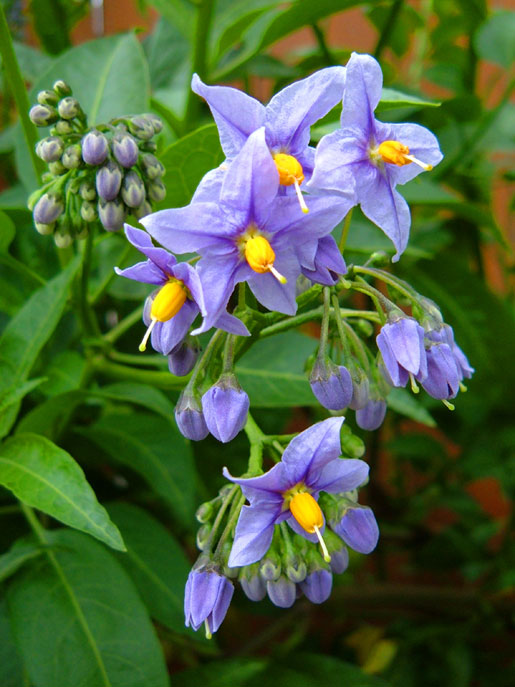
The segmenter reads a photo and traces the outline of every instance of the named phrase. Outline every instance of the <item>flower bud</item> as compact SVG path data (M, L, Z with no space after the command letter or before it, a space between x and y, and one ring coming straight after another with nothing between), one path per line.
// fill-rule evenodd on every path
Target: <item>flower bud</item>
M365 452L365 444L361 438L353 434L349 427L347 425L343 425L341 431L341 445L343 454L352 458L361 458Z
M34 221L40 224L53 224L64 211L64 206L61 197L53 193L44 193L36 204L33 211Z
M143 140L148 140L152 138L154 134L154 128L151 120L148 119L146 115L142 116L138 116L134 117L128 120L128 128L131 134L135 135L138 139Z
M214 507L212 502L209 501L204 503L199 506L196 512L196 518L199 523L204 524L209 522L212 518L214 514Z
M164 185L158 178L148 185L148 195L151 200L155 202L160 202L165 198L166 194L166 189Z
M60 160L56 161L48 164L48 168L52 175L55 176L60 176L66 173L67 171L66 167L64 166Z
M422 382L422 386L427 393L434 398L441 400L447 400L455 397L459 390L461 372L450 346L445 343L431 345L426 351L427 359L427 377L421 380L417 374L417 379Z
M94 221L98 218L98 214L95 206L91 202L87 201L83 201L80 211L81 217L85 222L90 223Z
M330 552L331 558L330 564L331 572L334 574L342 574L347 569L349 561L349 556L348 551L346 547L342 545L338 550L333 550Z
M48 126L56 121L58 117L57 113L55 109L49 106L37 104L32 107L29 112L29 116L31 120L36 126L43 127Z
M65 150L61 159L63 166L68 169L75 169L79 167L81 163L81 147L78 143L67 147Z
M243 428L246 422L249 406L249 397L240 387L234 374L226 372L202 397L202 406L206 423L209 430L219 441L226 443L232 440Z
M157 144L153 141L146 141L141 144L140 145L140 150L147 152L155 153L157 149Z
M363 369L355 363L351 369L351 374L353 390L352 398L349 407L354 410L358 410L365 407L367 405L369 398L369 380L367 375Z
M331 525L334 531L343 539L346 544L354 550L360 553L367 554L374 550L377 544L379 536L379 530L376 519L372 510L368 507L363 507L356 505L348 508L339 523L332 523Z
M121 187L122 177L122 173L119 166L114 162L110 160L100 168L96 174L96 189L101 199L106 200L114 200L117 196Z
M210 534L212 530L212 524L206 523L198 530L196 538L196 544L198 549L202 551L204 550L208 542Z
M266 557L262 559L259 570L262 578L266 581L274 581L278 579L281 573L281 560L279 554L272 548L270 548L266 555Z
M296 585L290 580L284 576L280 576L278 580L274 581L267 581L266 586L268 595L273 604L281 608L288 608L292 606L296 599Z
M152 123L155 135L161 132L163 128L163 123L159 116L153 113L147 113L143 116Z
M79 103L75 98L69 97L65 97L59 102L58 107L58 112L60 117L65 120L70 120L74 118L82 115L82 109Z
M120 200L116 199L112 201L105 201L101 199L97 206L99 218L102 224L107 231L117 231L122 228L125 218L125 209L122 202Z
M349 371L343 366L337 366L333 363L319 358L316 361L309 379L313 393L322 406L331 410L340 410L348 406L352 398L353 390L352 380Z
M54 128L56 134L61 135L67 135L73 132L73 128L69 121L62 120L58 120Z
M145 199L145 188L143 183L137 172L133 170L131 170L124 175L121 192L122 199L129 208L136 208L140 207Z
M171 373L176 376L186 376L193 368L197 359L199 351L198 347L193 344L186 341L184 341L171 351L168 356L168 366Z
M57 105L59 99L55 92L50 90L42 90L37 95L37 102L42 105L47 105L52 107Z
M127 134L121 135L117 135L113 138L112 145L113 153L118 162L125 168L129 168L136 164L138 159L139 151L137 144L133 137Z
M373 400L371 399L364 407L356 411L356 421L359 427L364 430L373 431L379 428L384 420L386 414L387 406L386 402L382 399Z
M92 130L83 137L82 142L82 158L87 164L94 165L100 165L106 160L108 152L108 142L106 137L100 132L96 130Z
M149 179L154 180L162 176L165 170L163 165L161 163L153 154L149 153L145 153L142 157L141 162L142 167L145 174Z
M285 572L287 577L294 583L299 583L305 579L307 574L307 568L305 562L297 554L287 554L285 562Z
M185 389L180 396L175 409L175 418L179 429L183 436L194 441L199 441L205 438L209 433L204 417L200 401L192 392Z
M53 84L53 89L58 96L63 97L69 96L72 94L72 90L68 84L62 80L58 80Z
M260 575L258 571L258 564L253 564L253 565L242 568L240 579L240 583L244 592L249 599L256 602L261 601L266 595L266 583Z
M40 159L47 163L56 161L60 159L64 149L64 144L61 138L55 136L51 136L40 140L36 146L36 153Z
M333 580L331 572L325 569L321 569L313 571L309 574L304 581L300 583L300 588L309 600L313 603L318 604L322 603L328 599L331 593Z
M54 232L55 224L46 224L35 222L35 227L38 233L42 235L49 235L53 233Z
M152 212L152 208L150 204L145 200L139 207L134 209L132 213L138 220L146 216Z
M94 184L90 181L83 181L79 188L79 192L80 196L83 200L90 201L95 200L97 196Z
M57 247L62 249L68 247L72 244L73 240L70 234L59 230L54 233L54 240Z

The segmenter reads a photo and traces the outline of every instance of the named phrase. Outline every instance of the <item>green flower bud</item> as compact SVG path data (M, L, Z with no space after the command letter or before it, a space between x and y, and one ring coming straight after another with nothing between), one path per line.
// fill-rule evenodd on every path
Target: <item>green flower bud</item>
M68 169L77 169L81 164L81 147L78 143L67 147L64 152L61 159L63 166Z
M50 90L43 90L38 93L37 98L37 102L42 105L54 106L57 105L59 99L55 92Z
M55 161L57 162L53 162L49 163L48 167L50 172L55 176L60 176L67 172L67 170L64 166L61 161Z
M57 113L55 109L49 106L37 104L32 107L29 112L29 116L31 120L35 125L39 127L43 127L48 126L56 121L58 117Z
M342 453L352 458L361 458L365 452L365 444L359 437L353 434L348 426L343 425L341 431L341 441Z
M148 195L151 200L156 202L160 202L165 198L166 194L166 190L164 184L160 180L156 180L148 185Z
M152 138L154 134L154 128L152 122L144 116L131 117L128 121L128 128L131 134L132 134L141 140L148 140Z
M73 132L73 128L69 121L59 120L56 124L53 131L54 132L59 135L67 135Z
M82 240L86 239L89 234L89 229L85 226L77 233L75 238L82 241Z
M144 143L140 144L140 149L143 151L154 153L157 149L157 144L153 141L145 141Z
M98 217L97 211L95 206L89 201L85 200L81 206L80 213L81 217L85 222L89 223L95 221Z
M64 143L61 138L55 136L51 136L43 139L36 144L36 153L40 159L48 163L50 162L54 162L60 159L64 149Z
M355 320L355 325L357 333L367 338L371 337L374 332L374 325L370 321L362 319Z
M286 576L294 583L299 583L303 581L307 574L307 568L303 559L299 556L293 553L287 555L284 564Z
M155 134L157 134L161 132L163 128L163 123L161 119L156 115L153 113L147 113L143 116L148 120L151 121Z
M55 227L55 223L50 224L46 224L35 222L35 227L38 233L42 235L49 235L53 233Z
M196 512L196 518L199 523L203 524L209 522L212 518L214 514L214 509L213 504L210 500L200 505Z
M137 209L132 210L132 215L138 219L140 219L152 213L152 208L149 202L145 200L140 207L136 208Z
M73 240L69 233L65 233L59 230L54 233L54 240L57 247L62 249L68 247L72 244Z
M162 176L165 171L164 167L161 163L152 153L147 153L142 156L141 160L141 164L143 172L150 180L154 180Z
M79 191L80 196L83 200L90 201L95 200L97 196L95 186L91 181L83 181L80 186Z
M280 577L281 571L281 560L279 554L271 547L264 558L262 560L260 566L260 574L263 579L267 581L275 581Z
M83 114L82 109L79 103L75 98L69 97L65 97L59 102L58 109L59 115L62 119L66 120L70 120Z
M72 94L72 90L67 83L62 80L58 80L53 84L53 89L58 96L63 97L69 96Z
M204 524L197 532L196 541L197 546L199 550L203 551L206 546L207 545L212 528L212 525L208 524Z

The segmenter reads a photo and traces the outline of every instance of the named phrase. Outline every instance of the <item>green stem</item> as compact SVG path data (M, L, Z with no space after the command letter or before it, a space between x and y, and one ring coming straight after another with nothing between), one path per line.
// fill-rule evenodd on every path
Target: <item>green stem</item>
M232 334L228 334L226 340L224 348L223 359L223 363L222 374L232 372L234 364L234 352L235 346L236 336Z
M266 437L255 421L250 413L248 413L246 424L244 428L250 444L250 453L246 475L247 476L255 476L262 473L263 449Z
M91 263L93 240L93 232L90 230L85 242L79 288L79 304L84 330L85 336L100 336L101 334L97 319L88 299L88 288Z
M332 299L333 305L333 312L339 335L340 340L342 347L345 361L349 360L351 353L349 343L343 326L343 322L339 306L339 301L337 296L333 295Z
M5 255L0 255L0 262L35 281L40 285L44 285L47 283L45 279L31 269L26 265L9 254L3 254Z
M374 51L374 57L379 60L383 50L387 46L394 28L397 17L402 7L404 0L394 0L391 6L390 11L386 20Z
M403 294L411 301L418 302L419 295L410 285L396 277L382 270L375 268L360 266L354 266L353 271L357 273L367 274L376 278L390 285Z
M32 164L39 186L41 182L41 176L45 168L42 160L38 158L35 152L35 147L38 141L37 131L29 116L30 103L21 72L15 53L9 28L7 22L3 5L0 2L0 51L4 68L19 114L24 136Z
M194 388L200 375L208 365L213 353L222 339L227 334L222 330L218 329L213 335L210 340L202 356L196 365L190 378L188 385L190 389Z
M130 354L126 354L113 350L109 352L109 358L113 361L127 365L131 365L145 367L167 367L167 360L165 356L161 355L152 355Z
M10 505L8 506L1 506L0 509L0 516L4 515L8 515L20 513L21 509L20 505Z
M353 212L352 208L347 214L344 221L344 225L342 229L342 232L339 243L339 251L343 254L349 233L351 220Z
M316 38L321 54L325 61L328 67L339 63L336 61L331 52L327 43L323 32L317 23L313 23L311 27Z
M264 328L259 332L259 338L265 338L290 330L308 322L321 319L324 311L322 306L296 316L285 319L277 323ZM381 321L377 313L373 311L356 310L340 308L341 316L347 318L355 318L366 319L375 322ZM329 312L333 313L332 307Z
M96 373L110 378L150 385L163 389L171 389L180 390L185 387L188 381L188 377L176 377L168 372L163 372L142 370L115 363L100 356L92 360L92 366Z
M203 552L211 552L213 541L215 537L221 522L226 511L232 500L237 492L240 488L239 485L234 485L223 502L216 516L212 529L210 533Z
M233 504L231 511L229 515L228 521L220 538L213 556L215 560L221 556L224 544L227 538L234 527L239 516L242 506L245 504L246 498L243 494L238 501Z
M91 306L95 305L109 287L113 280L118 276L113 269L111 269L97 289L92 295L89 300ZM116 264L122 267L132 248L131 244L127 242L123 250L115 261Z
M322 358L324 357L327 346L329 325L330 313L330 287L324 287L323 293L324 297L322 321L321 332L319 347L319 351L318 356Z
M104 335L104 340L110 343L114 343L116 341L129 329L137 322L141 319L143 311L143 306L139 306L137 308L124 318L114 327Z
M369 368L368 358L362 343L352 327L342 319L337 309L335 307L335 318L340 337L341 340L345 339L344 352L348 357L350 353L347 336L351 338L354 350L360 361L365 369ZM337 297L334 295L333 300L337 301Z
M199 0L197 7L196 25L194 34L195 40L193 48L192 69L192 73L197 73L202 79L206 78L207 72L207 51L209 43L209 34L213 12L213 0ZM192 129L196 124L201 102L200 98L190 90L188 94L184 124L185 128Z

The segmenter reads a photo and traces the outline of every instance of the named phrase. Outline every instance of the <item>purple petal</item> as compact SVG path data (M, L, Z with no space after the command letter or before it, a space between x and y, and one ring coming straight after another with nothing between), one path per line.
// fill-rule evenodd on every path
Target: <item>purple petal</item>
M302 263L302 273L314 282L330 286L334 285L338 279L338 276L345 274L347 270L345 262L336 242L332 236L328 235L319 240L314 262L314 268L310 269Z
M249 396L241 389L231 388L223 388L217 384L206 391L202 397L202 406L205 420L209 430L220 442L227 443L233 439L243 428L246 422L249 408Z
M139 229L132 227L129 225L125 225L125 233L129 241L133 245L142 253L153 262L166 274L171 274L171 270L177 263L176 258L167 251L162 248L154 246L150 237L147 233Z
M268 595L273 604L281 608L290 608L294 603L296 599L296 585L292 581L282 575L277 581L268 581L266 585Z
M382 424L386 415L387 405L385 401L381 399L377 400L370 399L364 407L357 409L356 414L356 422L359 427L365 430L373 431L379 428Z
M276 251L276 258L274 264L275 269L287 279L287 284L281 284L271 272L259 273L252 271L247 280L250 288L258 301L268 309L291 315L295 314L297 309L296 296L296 280L300 273L300 266L295 254L291 251ZM272 248L275 242L272 240Z
M244 279L246 272L245 265L241 263L236 251L225 256L202 258L198 264L197 269L204 295L204 301L207 314L201 327L191 333L195 335L208 331L225 313L227 304L236 284Z
M182 281L189 290L194 302L195 302L204 317L206 313L204 299L200 278L194 267L187 263L183 262L176 265L173 270L172 276Z
M220 585L216 601L211 614L208 618L208 623L210 627L210 631L213 633L217 631L225 618L228 609L234 592L234 586L227 578L223 578L224 582Z
M239 567L251 564L261 559L269 548L273 537L274 525L281 512L281 504L261 502L259 507L245 506L241 510L235 532L234 542L228 562L229 567Z
M245 496L253 503L258 499L270 500L271 503L278 504L282 507L283 500L282 493L294 485L295 483L290 482L285 474L284 463L280 462L264 474L257 477L247 478L235 478L231 476L228 470L224 466L223 474L228 480L240 485Z
M380 143L384 140L396 140L403 144L408 146L411 154L424 163L436 166L443 158L437 138L431 131L417 124L406 123L383 125L388 127L387 136L376 143ZM409 181L425 170L415 163L411 163L403 166L388 164L389 175L392 180L393 184L403 184Z
M320 239L330 234L333 229L345 216L354 203L347 198L333 197L310 197L305 198L309 209L309 214L303 214L296 198L278 198L274 206L269 220L263 229L268 232L272 232L277 239L281 236L281 241L285 241L290 248L292 243L298 244L315 239Z
M192 79L191 89L205 99L210 108L218 128L222 147L227 157L231 158L235 156L243 146L249 135L264 124L265 114L265 109L263 105L253 98L234 88L217 86L207 86L200 79L195 73Z
M323 191L348 198L355 205L355 193L360 171L362 166L366 169L371 166L367 151L368 141L362 131L351 129L340 129L323 137L317 146L313 174L306 186L309 193Z
M224 178L228 168L228 164L226 160L218 167L206 173L200 182L192 198L191 203L202 202L216 202L220 199L220 194Z
M379 536L379 530L376 519L372 510L367 507L360 507L356 508L350 508L343 517L339 524L334 528L336 533L344 540L346 544L354 550L360 553L367 554L374 550L377 544Z
M343 100L343 106L341 120L342 127L349 127L353 126L369 132L373 130L374 111L381 98L383 81L381 68L378 62L370 55L353 53L347 65L346 85Z
M364 461L357 459L342 459L338 458L326 464L323 468L316 481L309 481L308 484L313 489L330 493L339 493L351 491L361 485L367 478L369 471L369 466Z
M116 274L139 282L160 285L167 281L167 275L149 259L147 261L138 263L130 267L123 269L116 267L114 269Z
M167 356L186 336L190 327L199 311L195 303L187 300L177 314L166 322L158 322L154 327L151 334L151 343L154 350Z
M222 312L214 324L215 328L221 329L227 332L241 336L250 336L250 333L244 323L237 317L232 315L227 312Z
M415 375L422 371L423 377L426 366L426 356L424 346L424 330L414 318L402 317L401 319L384 325L381 331L388 340L389 347L399 364L405 369Z

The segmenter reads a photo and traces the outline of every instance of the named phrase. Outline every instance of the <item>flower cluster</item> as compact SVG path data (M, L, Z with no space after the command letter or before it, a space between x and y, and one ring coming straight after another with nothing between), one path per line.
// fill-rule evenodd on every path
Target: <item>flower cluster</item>
M48 166L48 171L44 176L44 185L28 200L37 231L42 234L52 234L57 245L64 248L75 239L85 238L93 222L100 222L107 231L115 231L121 228L128 214L138 219L152 212L151 201L162 201L166 193L161 178L165 169L154 155L156 145L152 138L163 129L160 119L152 114L122 117L92 129L88 128L86 115L67 84L58 80L51 90L42 91L37 95L38 103L30 109L30 118L37 127L53 126L49 136L40 140L36 147L36 153Z

